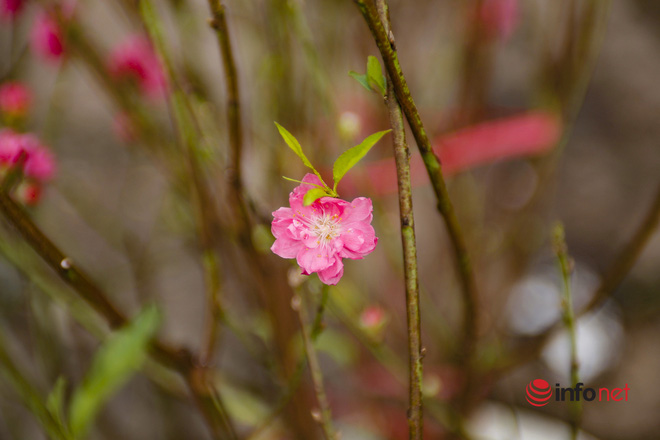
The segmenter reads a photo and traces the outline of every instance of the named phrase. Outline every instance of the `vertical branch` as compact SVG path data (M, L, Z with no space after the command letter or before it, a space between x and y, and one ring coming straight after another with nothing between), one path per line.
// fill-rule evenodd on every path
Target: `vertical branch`
M387 79L387 92L385 98L393 135L395 163L396 163L403 255L408 335L409 365L409 409L408 414L409 438L415 440L422 439L423 433L423 418L422 395L421 389L423 376L421 330L419 302L419 290L416 242L414 224L410 170L410 152L406 141L403 114L395 93L392 78ZM385 31L389 34L389 21L387 5L384 0L377 0L377 5L380 18L385 27Z
M561 304L563 316L563 320L569 335L570 345L570 371L571 385L574 389L579 382L579 365L577 353L576 325L570 281L573 268L573 263L568 254L563 225L557 224L554 231L553 244L557 256L563 282L563 292ZM578 398L575 402L571 402L570 411L570 420L572 439L576 440L578 435L582 408Z
M236 193L240 193L242 188L241 158L243 143L240 108L238 81L238 77L229 35L225 11L225 7L220 0L208 0L212 15L210 23L211 27L215 30L220 49L226 83L227 103L227 113L230 145L231 149L230 162L232 188Z
M308 362L316 396L319 406L319 412L313 411L313 416L321 425L326 440L336 440L337 436L333 428L331 411L325 390L322 372L314 344L314 340L320 332L321 326L322 313L327 299L329 288L325 285L322 290L322 298L314 324L310 327L305 301L303 300L304 294L295 296L292 301L292 306L298 313L302 331L304 351Z
M643 220L629 241L615 258L603 276L598 286L594 292L588 304L578 311L578 317L598 308L609 298L613 295L617 288L623 281L639 258L660 223L660 185L658 185L653 201ZM511 361L506 363L503 368L508 368L520 364L537 357L551 336L560 326L561 322L556 322L529 342L515 349L511 356Z
M207 296L213 304L219 300L219 274L214 252L215 239L218 223L217 215L214 209L210 209L212 205L210 194L203 177L203 173L196 155L197 138L197 128L194 123L195 115L177 81L173 66L168 56L162 27L151 0L140 0L139 7L141 16L171 82L169 93L169 101L173 120L187 167L187 176L190 180L191 189L199 231L200 242L204 251L204 267L206 274ZM204 370L196 369L188 379L191 389L196 391L195 396L202 413L207 419L215 436L221 438L225 436L235 439L234 429L221 401L220 395L214 384L208 381ZM211 313L209 319L209 329L208 333L210 340L207 345L211 350L197 360L202 363L212 356L218 314Z
M230 147L230 201L237 217L236 228L239 241L243 246L248 258L257 270L255 276L259 289L260 298L268 309L274 323L275 342L284 372L295 374L294 366L287 357L289 341L297 330L291 315L290 300L292 292L284 273L285 269L283 265L274 265L258 252L254 244L251 227L252 223L247 201L243 191L241 167L241 158L243 146L238 80L238 76L228 28L224 6L220 0L208 0L212 17L210 24L215 31L221 54L227 90L227 111ZM298 437L309 439L316 427L308 421L307 403L307 394L299 393L294 400L294 405L287 413L288 424Z
M456 257L460 281L462 285L463 299L463 335L461 355L464 365L468 364L473 352L476 338L478 317L476 285L465 241L451 201L448 193L439 159L434 153L399 63L394 36L389 24L387 31L372 3L365 0L354 0L361 12L368 26L377 45L393 87L396 96L411 129L431 181L437 201L437 208L444 218Z

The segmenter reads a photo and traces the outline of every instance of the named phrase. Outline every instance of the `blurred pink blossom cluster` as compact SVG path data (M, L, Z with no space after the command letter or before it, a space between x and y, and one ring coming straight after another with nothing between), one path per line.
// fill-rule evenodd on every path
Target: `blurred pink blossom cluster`
M159 59L148 39L140 35L135 35L130 37L122 43L115 47L110 54L108 60L108 69L112 77L119 81L127 81L131 82L137 86L139 91L145 96L151 99L163 98L167 85L166 77Z
M3 119L15 119L25 117L29 111L32 100L31 91L20 82L13 81L11 82L6 82L0 86L0 113L3 117Z
M55 160L49 149L41 143L35 135L18 133L10 129L2 129L0 133L0 176L4 179L8 172L19 167L25 178L18 187L16 193L19 200L26 204L34 204L39 201L42 185L53 178L56 168Z

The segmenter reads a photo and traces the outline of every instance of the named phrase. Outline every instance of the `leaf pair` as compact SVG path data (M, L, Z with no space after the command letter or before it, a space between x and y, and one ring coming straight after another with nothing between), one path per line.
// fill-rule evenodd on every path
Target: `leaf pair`
M369 136L360 143L341 154L336 160L333 166L333 187L331 188L327 185L320 174L313 166L309 160L305 155L300 144L294 136L279 124L275 123L281 135L287 144L302 161L304 165L311 169L321 182L321 186L284 177L288 180L312 185L315 188L308 190L303 199L303 203L306 207L310 205L320 198L328 196L331 197L338 197L337 190L338 184L348 171L359 162L382 137L391 130L380 131Z
M381 66L377 58L373 56L369 56L367 60L366 74L359 74L354 71L350 71L349 75L357 80L365 89L379 93L384 97L386 93L386 81L382 71Z

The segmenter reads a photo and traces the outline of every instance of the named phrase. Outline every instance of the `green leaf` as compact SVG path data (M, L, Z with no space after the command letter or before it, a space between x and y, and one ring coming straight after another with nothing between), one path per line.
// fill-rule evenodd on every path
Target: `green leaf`
M145 309L128 325L110 336L98 350L86 375L81 385L75 392L72 398L70 413L70 422L72 432L76 438L83 437L88 430L96 415L103 405L141 366L146 357L149 342L156 332L161 320L159 311L153 306Z
M276 125L280 134L287 144L294 152L298 157L300 157L304 164L306 166L313 170L316 174L316 171L309 160L303 152L300 144L296 138L292 134L279 124L275 121L275 125Z
M312 188L306 192L304 196L303 201L304 206L309 206L317 200L322 197L328 196L328 195L325 189L316 188Z
M52 390L48 396L46 402L46 407L48 411L53 417L56 422L62 427L65 427L64 406L64 397L66 385L66 381L64 377L60 376L57 380Z
M373 134L364 139L360 144L349 149L338 157L333 166L334 190L336 193L337 186L346 173L360 160L364 157L375 144L386 134L392 130L385 130Z
M385 78L382 73L382 69L380 63L377 58L373 56L369 56L367 63L367 73L368 83L372 90L379 91L384 96L386 92L386 87Z
M370 85L366 74L360 74L354 71L349 71L349 75L358 81L366 90L371 91L372 91L372 89Z

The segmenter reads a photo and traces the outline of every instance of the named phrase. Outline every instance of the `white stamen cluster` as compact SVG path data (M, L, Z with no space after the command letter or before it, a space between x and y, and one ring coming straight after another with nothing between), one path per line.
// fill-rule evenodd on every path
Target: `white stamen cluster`
M323 214L311 219L309 226L310 231L318 237L321 242L325 243L339 236L341 227L340 220L337 215L329 216L331 215Z

